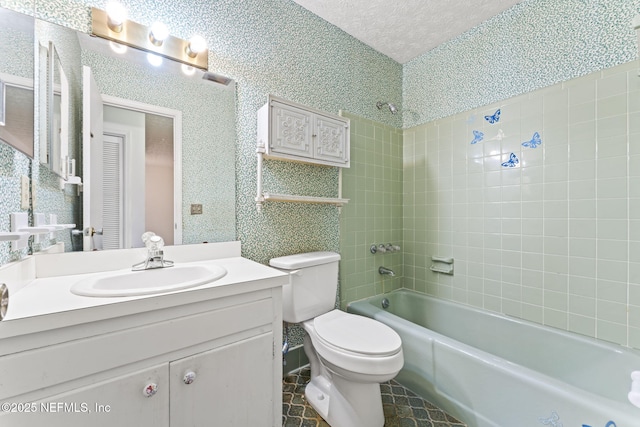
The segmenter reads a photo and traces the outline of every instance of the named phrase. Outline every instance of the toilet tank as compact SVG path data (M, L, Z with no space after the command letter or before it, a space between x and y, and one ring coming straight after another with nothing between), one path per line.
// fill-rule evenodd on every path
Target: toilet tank
M338 269L340 254L333 252L311 252L279 257L270 260L269 265L289 274L289 283L283 287L283 320L292 323L297 323L308 320L335 309L338 280Z

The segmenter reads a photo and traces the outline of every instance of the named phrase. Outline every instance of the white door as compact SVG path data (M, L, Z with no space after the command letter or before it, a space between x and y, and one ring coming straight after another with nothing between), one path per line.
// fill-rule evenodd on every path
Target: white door
M170 426L208 427L213 426L228 427L271 427L280 422L279 414L273 414L273 334L270 332L179 360L170 363Z
M38 401L21 403L24 412L0 412L0 427L37 427L41 426L54 427L115 427L142 426L169 427L169 367L166 362L149 368L82 387ZM187 426L179 423L175 426Z
M103 222L102 249L120 249L124 248L124 182L124 137L121 135L116 135L105 133L103 136L103 163L102 212Z
M101 235L93 234L92 230L101 231L103 227L102 208L102 195L103 119L103 102L100 91L89 67L83 65L83 140L82 144L83 156L83 178L84 182L83 189L83 228L84 232L83 247L84 251L90 251L101 247Z

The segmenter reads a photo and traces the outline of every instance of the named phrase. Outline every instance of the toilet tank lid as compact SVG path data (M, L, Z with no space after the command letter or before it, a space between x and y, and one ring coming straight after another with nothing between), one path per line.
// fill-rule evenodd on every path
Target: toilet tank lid
M291 270L325 264L338 261L340 260L340 256L338 253L326 251L319 251L317 252L303 253L274 258L269 261L270 266L287 270Z

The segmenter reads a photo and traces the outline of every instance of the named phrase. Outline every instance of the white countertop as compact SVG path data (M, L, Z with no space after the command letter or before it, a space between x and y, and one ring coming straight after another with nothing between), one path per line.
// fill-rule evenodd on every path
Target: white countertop
M165 257L179 264L213 264L223 266L228 273L218 280L202 285L186 289L163 293L123 297L90 297L74 295L70 290L73 285L82 279L101 274L105 271L131 270L131 265L139 260L140 249L131 250L59 254L32 257L0 269L0 283L7 283L10 289L9 304L6 317L0 324L0 338L56 328L190 303L281 286L287 282L287 275L277 270L240 257L240 247L238 242L178 246L165 249Z

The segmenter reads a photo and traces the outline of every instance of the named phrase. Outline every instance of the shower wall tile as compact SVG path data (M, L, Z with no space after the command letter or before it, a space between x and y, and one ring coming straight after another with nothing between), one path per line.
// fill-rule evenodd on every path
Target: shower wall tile
M640 348L640 225L640 150L635 147L640 135L631 123L638 105L628 99L640 96L637 73L638 63L634 61L510 99L433 121L404 131L405 150L404 165L405 169L404 186L412 189L411 197L404 200L404 237L410 240L420 224L427 223L426 239L413 238L411 258L405 258L405 286L442 297L624 345ZM456 268L453 278L428 271L431 255L454 256ZM511 152L520 160L514 167L503 167ZM492 124L483 118L499 110L500 120ZM424 279L410 276L417 270L426 271ZM541 144L531 144L535 132L539 132ZM484 133L483 140L474 139L474 130ZM455 223L465 227L461 236ZM449 177L455 177L455 186L450 186Z
M428 218L425 198L409 198L407 192L424 195L427 191L424 179L414 179L411 186L404 188L402 180L403 158L415 158L414 141L403 144L402 133L399 129L348 113L343 113L351 122L351 168L342 170L343 196L351 201L343 207L340 217L340 247L342 259L340 265L340 301L343 308L349 302L396 289L402 286L403 266L403 254L409 257L413 254L414 240L409 241L408 236L403 234L403 212L402 208L403 192L406 199L418 200L415 208L420 218ZM379 243L402 245L402 252L370 254L370 245ZM427 221L411 221L411 226L417 239L427 241ZM408 274L416 281L424 283L425 272L423 267L413 266L403 274ZM379 266L390 268L396 273L396 277L381 276L377 271ZM439 212L443 212L451 205L443 204L441 210L434 204L433 217L438 217ZM434 238L451 239L451 237L436 234ZM407 175L414 177L408 164ZM424 156L424 152L418 152L418 157Z

